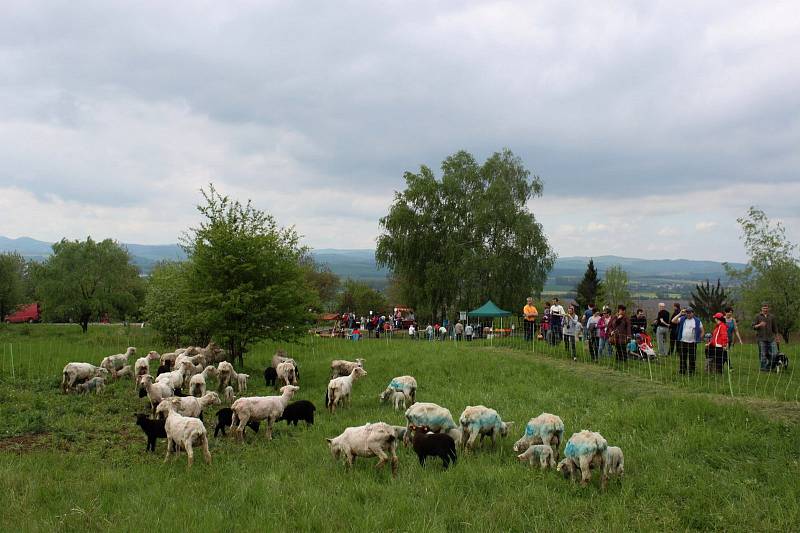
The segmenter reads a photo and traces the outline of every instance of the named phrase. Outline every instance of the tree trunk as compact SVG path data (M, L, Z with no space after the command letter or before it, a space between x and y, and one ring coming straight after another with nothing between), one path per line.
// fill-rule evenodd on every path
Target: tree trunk
M789 329L787 328L782 331L782 335L786 344L790 343L789 342Z

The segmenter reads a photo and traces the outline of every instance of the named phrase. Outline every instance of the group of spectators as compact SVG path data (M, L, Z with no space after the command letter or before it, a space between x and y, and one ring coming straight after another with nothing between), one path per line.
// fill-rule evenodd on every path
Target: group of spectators
M545 303L541 319L530 296L522 310L525 341L532 341L536 337L554 346L563 342L566 352L576 361L576 340L584 336L592 360L615 353L617 361L626 362L631 354L641 354L641 347L649 347L650 337L647 333L649 324L656 337L658 350L657 355L667 356L677 352L679 359L679 373L691 375L696 372L697 347L705 343L706 371L720 373L729 362L728 351L736 340L743 343L732 307L713 314L713 328L707 335L704 326L691 307L684 307L674 302L672 314L666 309L666 304L659 303L657 317L650 324L643 309L637 309L635 315L628 317L626 305L618 305L614 312L608 307L598 309L592 302L580 317L577 304L568 304L566 312L557 297ZM768 372L775 367L778 355L778 332L775 317L770 312L769 305L765 302L753 322L760 355L760 370Z

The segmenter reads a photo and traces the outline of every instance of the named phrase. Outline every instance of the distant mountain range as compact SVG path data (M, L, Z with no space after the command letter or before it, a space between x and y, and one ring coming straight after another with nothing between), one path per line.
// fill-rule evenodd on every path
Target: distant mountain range
M667 292L672 288L682 292L681 288L707 279L713 282L718 278L727 279L724 268L721 262L678 259L643 259L612 256L600 256L592 258L601 276L610 266L619 265L623 267L638 290L647 290ZM388 270L376 267L373 249L318 249L311 253L319 263L327 264L333 272L342 277L362 280L378 288L384 288L387 282ZM131 253L134 262L143 272L149 273L157 262L166 260L177 261L184 260L187 256L177 244L155 245L123 244ZM584 274L589 257L565 257L558 259L549 277L545 289L552 291L570 291ZM52 252L52 244L25 237L13 239L0 236L0 252L15 251L29 259L42 260ZM744 267L738 263L730 263L736 267Z

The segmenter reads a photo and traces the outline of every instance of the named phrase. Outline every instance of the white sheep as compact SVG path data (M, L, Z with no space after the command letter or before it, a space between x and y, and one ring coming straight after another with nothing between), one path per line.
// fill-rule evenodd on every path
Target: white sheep
M136 347L128 347L124 354L118 354L104 357L99 366L109 371L109 373L113 374L113 372L120 369L128 363L128 358L131 356L136 354Z
M586 430L573 434L570 438L565 448L565 460L559 462L558 470L564 473L565 477L574 477L578 470L581 475L581 485L586 486L591 478L591 466L597 466L602 473L602 485L605 486L606 481L604 454L608 447L606 439L598 433Z
M101 377L95 377L83 383L79 383L75 385L75 390L81 393L91 392L95 392L97 394L103 393L105 389L106 383L105 379Z
M462 444L468 449L474 448L475 442L479 435L482 443L485 436L491 437L492 445L495 446L497 436L506 437L509 429L515 422L503 422L496 410L480 405L478 406L467 406L460 416L459 421L463 435L463 439Z
M291 385L286 385L279 390L283 393L279 396L253 397L238 398L231 406L233 412L232 425L236 427L235 431L242 442L245 427L249 421L260 421L265 420L267 424L267 439L272 440L272 426L282 414L286 406L299 387Z
M194 396L199 397L204 395L206 391L208 376L216 376L218 372L217 368L209 364L201 373L193 375L190 379L189 384L189 393Z
M295 373L296 365L295 360L288 359L279 363L276 369L277 378L276 381L276 386L279 387L285 385L297 385L296 372Z
M404 410L407 408L406 401L406 394L402 391L394 391L391 395L391 399L395 410L400 410L402 405L402 409Z
M337 461L343 456L348 468L352 468L355 457L378 457L379 459L375 467L380 468L391 458L392 477L396 477L399 460L396 453L397 444L399 439L396 430L391 426L383 422L379 422L358 427L349 427L340 435L332 439L326 439L333 457Z
M131 365L124 365L121 369L114 372L113 375L116 379L129 378L133 377L133 369Z
M234 394L234 390L232 386L227 386L224 390L224 396L226 403L232 404L236 399L235 395Z
M336 405L340 405L344 406L346 401L348 408L351 403L351 395L353 382L361 377L366 376L367 372L361 367L354 367L349 375L332 379L329 382L326 394L326 405L332 414L335 412Z
M363 368L363 364L366 360L362 358L357 358L354 362L343 360L333 360L331 363L332 378L340 377L349 375L355 367L359 367Z
M543 470L549 467L552 468L556 466L552 447L549 445L537 444L539 445L532 445L524 452L516 457L521 461L528 461L532 467L538 460L541 469Z
M543 413L538 416L529 420L526 425L525 432L521 438L514 444L513 449L516 453L521 453L527 450L532 444L549 444L554 446L556 461L559 457L559 448L563 437L564 429L564 425L562 419L558 416L547 413Z
M175 404L177 412L184 416L195 417L199 417L203 410L210 405L219 405L221 402L219 395L215 392L209 391L200 398L192 396L170 398L163 401L171 401Z
M67 393L69 390L73 389L76 383L85 381L93 377L109 378L110 373L107 369L87 363L80 363L74 362L66 364L62 372L62 376L61 388L63 393Z
M247 390L247 381L250 377L249 374L239 373L235 373L233 377L237 384L238 388L238 392L241 393Z
M232 364L226 361L220 361L217 368L218 372L218 379L219 383L218 390L222 391L225 387L229 385L233 375L235 372L234 368Z
M379 397L380 401L386 401L390 399L394 399L395 393L399 391L404 394L406 400L407 400L412 404L416 402L415 398L417 387L417 383L414 377L410 376L400 376L392 379L387 387ZM397 404L395 399L395 409Z
M277 350L273 357L271 361L271 366L277 370L278 365L281 363L291 359L284 350Z
M205 348L201 348L197 351L205 357L207 364L214 364L226 360L227 354L224 350L218 347L217 344L213 342L209 342Z
M413 426L426 426L433 432L441 432L450 434L450 430L458 429L449 410L434 403L426 402L417 402L409 407L405 412L405 417L407 420L407 427ZM407 431L406 436L407 441L413 437L412 431ZM455 442L461 442L461 437L460 438Z
M135 361L134 366L135 385L139 386L138 385L142 375L149 374L149 365L151 360L159 359L160 357L158 353L154 351L150 351L145 357L139 358Z
M150 401L153 415L155 415L156 409L160 402L164 399L174 396L174 389L165 383L156 383L151 375L147 374L142 376L140 382L145 389L149 400Z
M622 450L618 447L614 446L610 446L605 449L603 460L604 464L603 476L601 479L601 485L604 489L606 487L609 476L617 476L624 479L624 456Z
M164 383L168 385L173 389L179 389L183 387L185 375L189 372L192 365L189 361L184 361L177 369L170 372L163 373L157 376L155 380L156 383Z
M176 410L176 405L169 401L158 404L157 413L162 413L166 415L165 430L167 436L165 464L168 460L174 445L176 451L182 447L186 450L188 461L188 466L191 467L193 460L193 444L201 444L206 463L211 464L211 455L208 446L207 431L202 421L196 418L182 416Z

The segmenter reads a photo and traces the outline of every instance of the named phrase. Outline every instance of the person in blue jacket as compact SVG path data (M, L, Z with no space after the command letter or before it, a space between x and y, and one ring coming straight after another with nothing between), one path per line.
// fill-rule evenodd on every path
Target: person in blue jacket
M697 346L703 338L704 334L704 330L702 322L694 314L692 307L687 307L674 317L671 322L677 325L677 330L676 337L680 359L679 374L687 374L687 368L689 376L695 374L696 364L696 354Z

